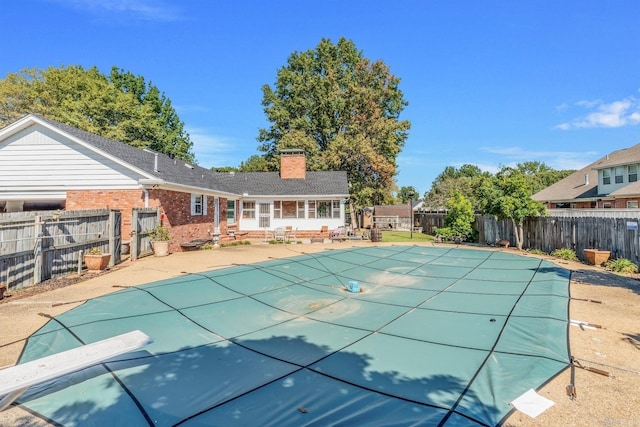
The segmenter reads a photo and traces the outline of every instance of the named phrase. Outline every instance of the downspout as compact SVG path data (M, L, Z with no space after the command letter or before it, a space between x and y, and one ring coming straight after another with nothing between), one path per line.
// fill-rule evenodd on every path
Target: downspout
M148 190L144 187L143 186L144 202L144 207L147 208L149 207L149 194Z

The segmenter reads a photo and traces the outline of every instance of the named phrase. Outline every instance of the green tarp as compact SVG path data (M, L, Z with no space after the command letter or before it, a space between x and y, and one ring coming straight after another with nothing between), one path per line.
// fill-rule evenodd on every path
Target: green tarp
M497 425L512 410L508 403L531 388L538 388L569 365L568 330L569 272L543 260L502 252L457 248L410 246L373 246L332 251L206 272L129 288L90 301L53 319L29 339L19 362L24 362L137 329L154 338L153 345L29 390L18 402L49 420L63 425L220 426L247 425L265 426L338 425L435 425L458 426ZM348 281L358 281L361 293L347 292Z

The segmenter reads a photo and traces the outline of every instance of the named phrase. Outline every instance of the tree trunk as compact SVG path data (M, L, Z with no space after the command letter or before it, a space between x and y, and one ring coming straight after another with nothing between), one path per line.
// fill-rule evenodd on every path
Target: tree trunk
M514 220L512 218L512 222L514 227L514 231L516 242L516 247L520 250L522 250L523 244L523 222L518 223Z
M351 226L354 231L358 231L359 229L359 224L357 214L356 214L353 201L350 198L349 202L351 221Z

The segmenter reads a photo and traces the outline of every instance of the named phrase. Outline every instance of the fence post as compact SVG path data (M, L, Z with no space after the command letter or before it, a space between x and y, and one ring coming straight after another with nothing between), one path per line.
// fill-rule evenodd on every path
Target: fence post
M109 249L109 253L111 253L111 257L110 257L108 266L112 268L115 264L115 252L116 248L115 239L115 212L112 210L109 211L108 229Z
M33 283L34 285L42 281L42 275L44 260L44 253L42 249L43 243L43 220L42 216L35 216L34 223L34 260Z
M131 231L130 242L130 260L135 261L139 252L138 249L139 242L138 235L138 228L139 220L138 215L139 213L137 209L132 209Z

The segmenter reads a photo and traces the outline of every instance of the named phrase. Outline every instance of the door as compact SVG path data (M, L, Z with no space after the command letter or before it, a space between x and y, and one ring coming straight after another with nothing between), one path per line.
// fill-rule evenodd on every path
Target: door
M259 227L262 228L266 229L270 228L270 215L271 217L270 203L259 203Z

